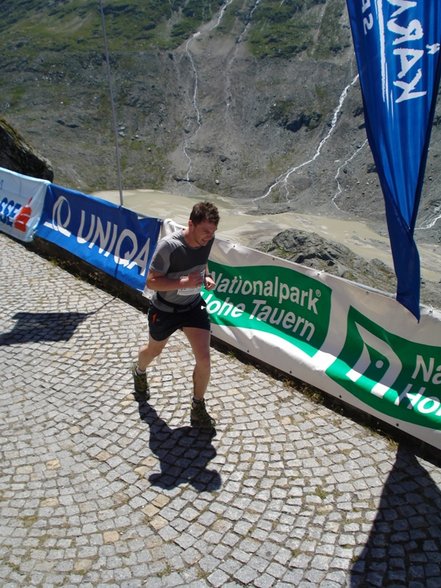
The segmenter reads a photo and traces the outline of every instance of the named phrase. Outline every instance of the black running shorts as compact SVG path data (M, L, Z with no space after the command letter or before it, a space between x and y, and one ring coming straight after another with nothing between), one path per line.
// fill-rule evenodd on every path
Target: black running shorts
M198 328L206 330L210 330L210 322L205 303L201 300L196 306L188 311L180 312L168 312L160 310L153 306L149 308L148 319L150 336L157 341L162 341L168 338L177 330L186 327Z

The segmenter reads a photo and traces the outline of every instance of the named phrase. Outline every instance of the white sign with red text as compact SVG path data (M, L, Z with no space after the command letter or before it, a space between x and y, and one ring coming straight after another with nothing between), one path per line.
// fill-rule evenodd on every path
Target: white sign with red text
M32 240L35 231L39 223L43 208L47 187L51 183L48 181L34 178L17 173L4 168L0 168L0 230L20 240L28 242Z

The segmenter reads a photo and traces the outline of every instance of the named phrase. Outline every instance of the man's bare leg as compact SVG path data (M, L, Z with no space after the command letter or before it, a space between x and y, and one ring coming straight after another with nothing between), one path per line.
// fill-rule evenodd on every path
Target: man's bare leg
M132 369L132 373L134 381L135 392L139 395L148 400L150 396L146 372L146 369L151 363L162 351L166 344L168 339L161 341L157 341L150 337L148 344L141 347L138 354L138 361L133 364Z
M210 340L211 336L210 331L204 329L189 327L185 327L183 330L192 348L195 359L195 365L193 373L193 395L196 400L203 400L209 382L211 371L210 346Z
M192 426L209 430L213 430L215 425L215 421L208 413L205 407L204 397L208 386L211 371L210 348L210 331L203 329L186 327L183 330L190 343L195 359L195 365L193 373L193 398L191 408L191 422Z
M167 343L168 338L164 340L158 341L150 337L148 343L140 348L138 355L137 369L141 372L145 372L147 368L157 356L159 356Z

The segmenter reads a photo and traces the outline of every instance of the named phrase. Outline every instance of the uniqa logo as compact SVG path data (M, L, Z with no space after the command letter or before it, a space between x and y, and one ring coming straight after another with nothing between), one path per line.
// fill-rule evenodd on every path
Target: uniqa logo
M67 237L71 237L72 233L65 228L70 224L71 218L71 212L70 205L68 201L65 197L59 197L55 203L53 208L52 217L52 224L47 223L52 229L57 231ZM64 221L62 218L62 213L63 205L65 205L66 215Z
M104 224L99 216L93 213L88 215L84 209L79 209L80 220L76 233L69 229L72 225L72 213L70 203L66 197L60 196L54 204L52 215L52 223L48 222L44 225L58 232L67 238L74 237L79 245L87 245L89 249L98 248L98 253L106 258L113 254L113 258L116 264L123 266L130 270L137 265L141 270L141 276L145 276L148 263L150 245L150 236L146 239L145 243L139 243L137 235L131 230L127 228L121 228L117 223L107 220Z

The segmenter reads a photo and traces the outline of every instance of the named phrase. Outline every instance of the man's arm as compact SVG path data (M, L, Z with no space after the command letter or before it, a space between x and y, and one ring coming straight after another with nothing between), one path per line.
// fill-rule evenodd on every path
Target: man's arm
M165 275L150 269L147 278L147 286L150 290L162 292L171 291L180 289L200 287L203 279L199 271L193 272L186 276L182 276L178 278L170 278Z
M214 288L215 286L215 282L209 273L208 268L208 266L206 266L205 272L204 283L204 287L208 290L210 290Z

